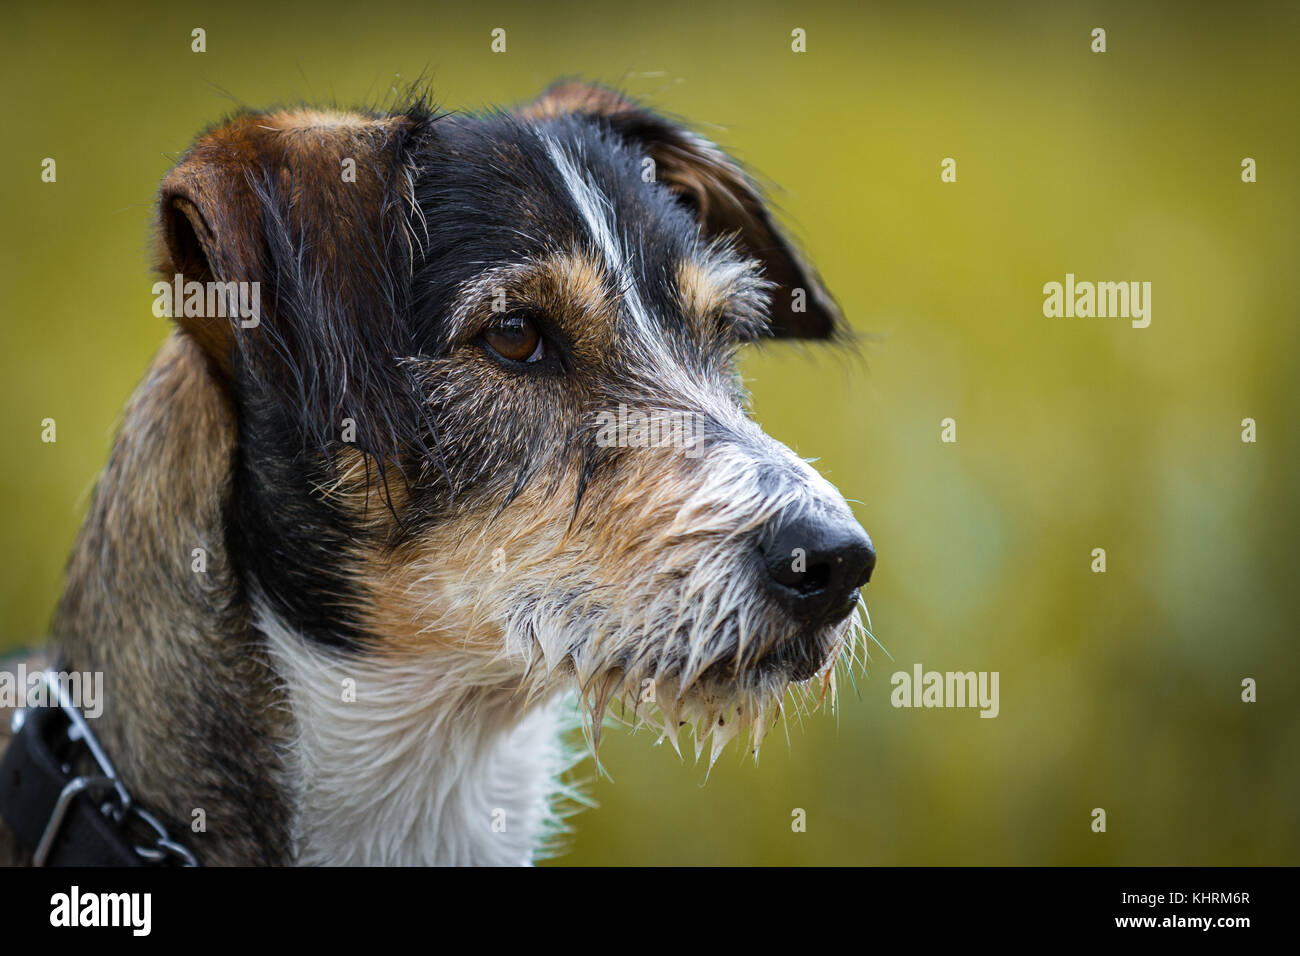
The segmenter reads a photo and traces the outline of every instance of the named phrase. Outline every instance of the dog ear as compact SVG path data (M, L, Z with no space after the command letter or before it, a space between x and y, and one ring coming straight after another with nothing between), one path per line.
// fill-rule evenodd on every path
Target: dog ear
M614 91L594 84L563 82L552 86L536 101L519 111L523 118L541 120L572 114L591 116L604 123L624 139L641 147L654 162L656 178L680 195L708 236L735 235L742 249L762 263L768 279L775 283L770 326L775 337L826 339L842 334L845 326L841 312L818 275L777 226L758 187L738 164L716 146L681 124L655 114Z
M412 371L394 358L415 353L406 319L415 256L414 154L431 118L422 106L400 115L368 116L307 111L244 114L204 135L164 180L160 194L159 267L170 282L178 272L188 281L257 283L258 318L255 323L225 307L224 316L192 315L173 307L179 327L201 346L221 381L259 407L281 409L308 452L326 451L344 440L384 464L427 450L430 424Z
M289 317L276 314L307 293L294 282L311 276L345 306L365 301L387 277L375 265L404 219L390 216L394 192L407 187L401 147L418 121L408 116L374 117L305 111L243 114L203 135L166 177L160 189L157 266L168 282L179 273L185 282L258 283L261 312L255 323L226 306L223 315L190 315L174 301L173 313L178 325L199 344L217 369L229 376L236 353L251 355L261 341L281 346L298 344Z

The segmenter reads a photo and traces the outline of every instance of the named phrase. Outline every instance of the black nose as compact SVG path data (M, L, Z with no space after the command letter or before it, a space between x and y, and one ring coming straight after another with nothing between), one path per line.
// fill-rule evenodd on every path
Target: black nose
M858 588L868 582L877 560L870 537L854 520L814 511L792 516L778 515L768 527L760 548L767 575L769 592L800 622L812 625L836 623L850 614L858 600Z

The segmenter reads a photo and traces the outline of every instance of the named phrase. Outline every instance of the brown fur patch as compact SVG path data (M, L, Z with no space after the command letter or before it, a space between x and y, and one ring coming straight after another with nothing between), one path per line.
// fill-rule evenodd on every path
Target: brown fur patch
M576 575L593 584L593 591L636 606L636 584L644 581L646 569L684 573L694 567L714 536L699 533L694 550L690 543L692 525L707 525L708 516L684 510L698 486L698 476L682 466L688 459L656 450L630 457L616 479L589 487L577 517L572 512L577 472L536 481L504 509L473 509L448 519L419 539L388 553L369 553L360 561L368 602L363 616L369 631L384 640L384 652L415 652L441 646L487 646L500 651L500 622L510 611L501 605L501 594L523 577L562 580Z
M332 480L316 489L322 497L348 512L359 527L375 532L391 533L394 522L394 512L400 513L407 503L409 495L406 480L400 469L392 468L382 475L373 458L350 446L346 446L334 456L334 475Z
M733 290L732 284L724 280L708 263L695 260L684 260L678 264L677 277L678 297L683 313L689 321L701 328L717 317L727 304Z
M562 81L551 86L535 101L518 110L518 114L526 119L537 120L551 119L572 113L589 113L604 115L637 108L636 104L615 91L601 86L575 81Z
M501 313L495 311L499 291L505 290L505 311L531 307L560 324L573 342L576 350L593 360L598 360L615 347L619 302L609 285L603 266L582 251L573 250L559 253L512 268L491 270L469 283L463 293L454 336L463 340L471 338Z

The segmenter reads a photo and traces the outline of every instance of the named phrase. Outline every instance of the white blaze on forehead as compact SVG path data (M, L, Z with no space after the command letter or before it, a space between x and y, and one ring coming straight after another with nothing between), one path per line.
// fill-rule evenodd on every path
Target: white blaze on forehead
M651 336L654 328L639 294L623 243L614 224L613 208L608 198L584 174L553 138L539 134L577 209L584 220L593 241L601 253L610 272L618 278L623 297L632 320L644 335Z

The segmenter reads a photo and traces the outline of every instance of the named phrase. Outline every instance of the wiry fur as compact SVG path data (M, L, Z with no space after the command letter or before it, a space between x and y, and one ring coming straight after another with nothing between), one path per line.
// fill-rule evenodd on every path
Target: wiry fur
M713 734L712 758L741 729L752 730L755 750L779 709L792 675L816 677L822 695L830 689L840 652L853 659L862 631L856 616L822 630L810 641L790 642L790 625L781 609L763 598L750 557L755 537L774 515L790 508L815 507L836 493L816 472L737 413L731 422L747 445L718 440L699 460L663 448L638 466L646 471L632 487L593 481L573 519L566 514L576 479L542 481L546 494L525 494L495 515L471 510L421 538L417 548L400 550L376 583L371 601L385 608L387 621L410 621L404 636L392 622L388 632L406 647L432 641L451 657L482 640L493 658L513 667L522 700L544 699L577 681L594 737L608 703L622 700L634 717L655 724L676 745L679 722L692 721L699 744ZM759 474L786 470L785 483L764 482Z

